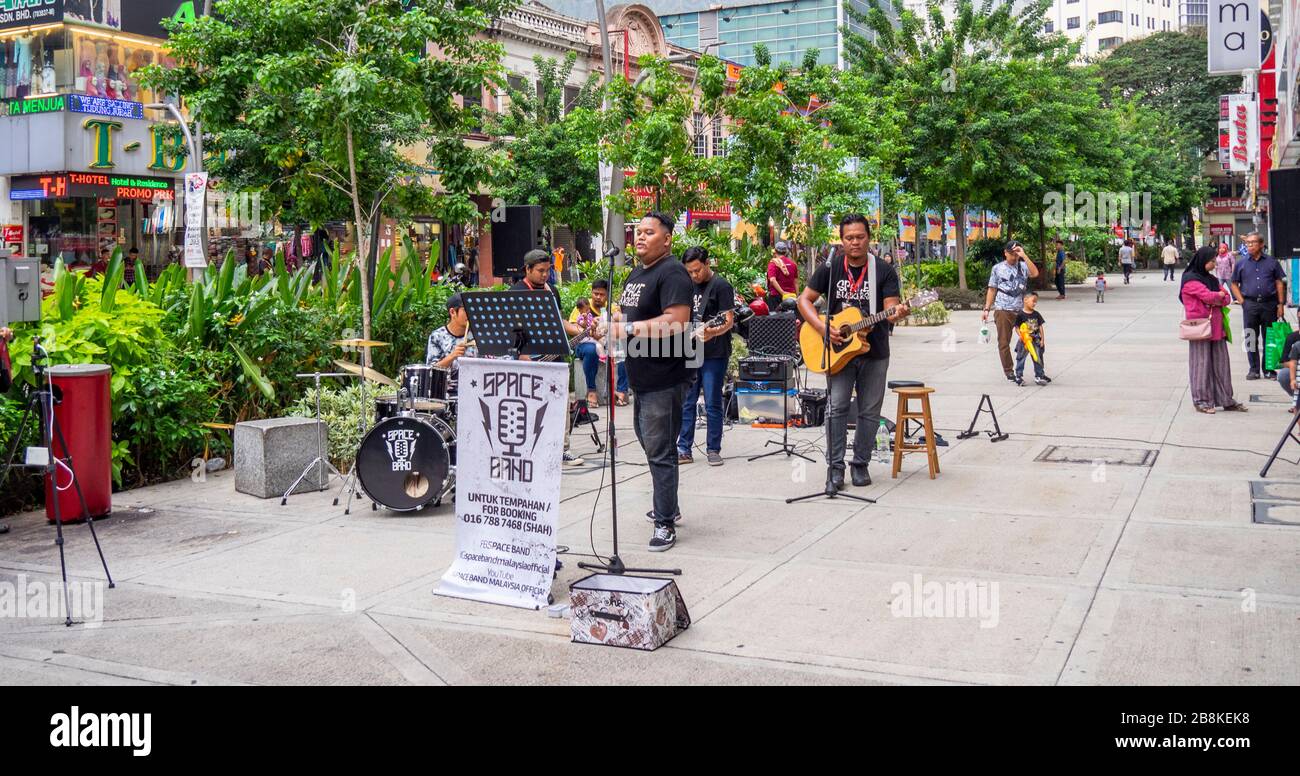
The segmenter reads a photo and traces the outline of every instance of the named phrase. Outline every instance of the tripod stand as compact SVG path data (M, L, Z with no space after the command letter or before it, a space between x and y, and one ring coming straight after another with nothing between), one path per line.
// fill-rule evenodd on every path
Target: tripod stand
M50 498L56 530L56 544L59 550L65 612L65 626L71 626L71 599L69 595L59 493L70 487L75 487L84 519L89 527L110 588L115 588L95 528L60 425L54 411L54 389L46 364L50 356L40 344L40 337L34 337L31 363L39 385L44 376L44 387L29 392L28 401L11 447L6 464L6 476L9 469L20 468L43 470L50 484ZM37 413L42 439L43 460L37 463L29 462L19 465L13 463L29 418L33 412ZM66 470L71 480L70 485L61 488L57 485L59 468ZM56 438L64 455L63 460L55 456L53 443Z
M771 439L767 440L764 446L778 445L779 449L747 458L750 462L767 457L784 453L787 457L796 456L813 463L812 458L796 451L788 442L789 416L788 379L782 379L781 397L783 413L783 434L780 442ZM788 378L788 373L784 376Z
M577 426L583 424L589 425L591 437L598 453L602 453L606 450L604 443L599 436L596 422L591 413L589 405L586 399L576 399L573 403L569 412L569 422L568 431L570 435Z
M296 375L299 379L310 378L314 379L315 395L315 419L317 423L317 457L307 465L298 478L291 484L282 497L281 506L286 505L288 497L293 494L296 489L314 468L318 471L319 490L326 490L328 486L328 480L330 476L344 476L329 460L324 454L323 435L320 410L321 382L321 377L348 377L350 373L325 373L316 372ZM325 474L327 468L330 474Z
M630 572L681 575L681 569L627 568L618 553L617 446L615 432L615 402L610 402L607 423L607 447L609 458L611 501L612 553L607 564L600 564L581 562L577 564L579 568L616 575L620 575ZM607 363L609 385L616 386L616 362L613 335L612 313L611 322L606 331L606 352L610 354ZM618 253L618 248L607 250L605 257L610 262L608 282L611 293L614 286L614 258ZM659 260L672 260L670 256Z
M845 446L847 450L847 417L832 419L831 415L834 405L834 379L829 369L831 357L830 321L834 316L838 280L835 278L836 253L832 252L827 264L828 275L826 317L827 322L823 336L823 352L821 366L826 377L827 391L827 410L825 424L825 445L828 467L826 488L822 491L786 499L787 504L808 500L824 496L830 499L842 498L874 504L875 500L866 497L840 492L831 482L830 458L831 446L831 424L836 421L844 424ZM869 293L875 295L877 291L873 276L870 283ZM868 254L868 266L874 267L875 258Z

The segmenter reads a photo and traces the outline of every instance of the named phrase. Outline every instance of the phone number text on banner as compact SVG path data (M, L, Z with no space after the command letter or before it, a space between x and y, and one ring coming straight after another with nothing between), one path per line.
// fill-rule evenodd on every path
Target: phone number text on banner
M546 606L554 574L564 434L567 421L568 371L565 364L462 358L459 363L456 493L457 538L455 559L435 590L437 594L527 608Z

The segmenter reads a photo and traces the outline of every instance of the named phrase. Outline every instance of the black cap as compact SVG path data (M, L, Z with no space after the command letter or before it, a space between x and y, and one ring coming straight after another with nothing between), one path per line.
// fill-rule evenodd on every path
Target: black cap
M446 306L448 310L461 308L463 305L461 295L458 293L450 296L447 300Z
M1022 243L1017 240L1010 240L1005 246L1004 251L1009 252L1014 251L1016 248L1021 247Z
M530 268L543 261L552 262L552 257L550 253L543 249L537 248L529 251L524 255L523 260L525 268Z

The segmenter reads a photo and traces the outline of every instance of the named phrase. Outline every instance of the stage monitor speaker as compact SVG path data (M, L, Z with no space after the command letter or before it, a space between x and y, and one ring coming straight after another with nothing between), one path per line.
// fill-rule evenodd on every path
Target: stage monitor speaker
M755 356L785 356L793 359L798 363L802 363L802 355L798 339L798 316L794 313L779 313L765 316L755 316L749 320L749 336L747 342L749 353Z
M1271 232L1271 244L1272 254L1280 260L1300 255L1300 169L1271 169L1269 181L1270 190Z
M505 210L505 220L493 224L491 229L493 262L493 271L501 277L521 276L523 272L523 257L529 250L545 247L542 217L542 208L538 206L507 206Z

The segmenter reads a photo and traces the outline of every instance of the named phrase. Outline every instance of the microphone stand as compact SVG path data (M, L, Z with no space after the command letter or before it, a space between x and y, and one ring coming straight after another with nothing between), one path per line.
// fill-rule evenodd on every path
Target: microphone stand
M836 259L839 252L832 251L828 264L828 280L826 313L827 323L824 335L822 362L823 372L826 376L827 394L827 408L825 424L825 439L827 462L827 487L822 491L786 499L787 504L824 497L831 499L842 498L873 504L875 500L865 497L838 491L830 485L831 475L830 449L831 423L842 422L845 426L845 452L847 456L848 439L847 434L847 416L833 420L831 416L834 404L833 377L829 370L831 349L830 332L830 323L834 313L838 280L835 276ZM875 294L877 288L871 287L868 292ZM869 254L868 261L873 260Z
M611 502L612 551L607 564L580 562L576 565L583 569L615 575L622 575L629 572L640 573L682 575L681 569L627 568L619 555L617 477L616 467L618 446L615 434L615 411L616 401L611 400L608 407L607 430L607 445L609 457ZM614 283L614 259L619 253L619 248L609 248L604 255L609 262L608 280L610 299L609 315L610 319L606 334L606 344L608 377L612 397L616 386L616 360L613 344L614 338L613 305Z

